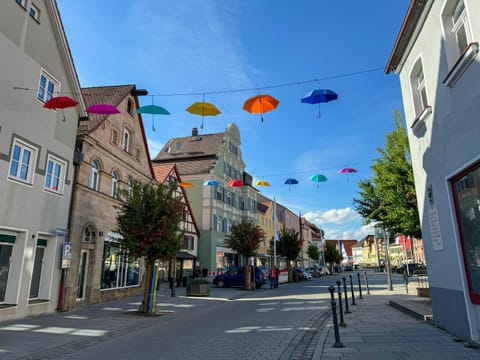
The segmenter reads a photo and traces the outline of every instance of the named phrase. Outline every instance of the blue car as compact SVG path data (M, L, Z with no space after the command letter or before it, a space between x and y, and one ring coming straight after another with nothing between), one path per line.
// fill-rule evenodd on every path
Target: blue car
M245 282L244 271L244 267L237 267L230 269L224 273L216 276L212 281L213 285L216 285L217 287L244 286ZM255 267L255 282L256 288L261 288L266 282L266 278L265 274L261 268Z

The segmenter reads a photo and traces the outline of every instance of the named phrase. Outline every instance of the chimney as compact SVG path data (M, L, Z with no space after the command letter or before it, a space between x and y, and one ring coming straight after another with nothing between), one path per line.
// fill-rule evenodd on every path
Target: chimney
M198 135L198 128L196 127L195 126L192 130L192 137L197 137Z

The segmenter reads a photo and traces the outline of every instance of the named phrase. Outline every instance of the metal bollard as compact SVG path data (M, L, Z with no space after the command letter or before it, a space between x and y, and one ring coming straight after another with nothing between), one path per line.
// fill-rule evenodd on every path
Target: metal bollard
M367 295L370 295L369 285L368 282L367 273L365 270L365 279L367 291Z
M352 276L353 275L349 275L351 288L352 300L351 306L352 305L356 306L354 291Z
M348 303L348 292L346 282L346 277L343 277L343 283L345 299L345 307L346 309L344 313L347 314L352 312L350 310L349 312Z
M361 281L360 277L360 273L357 273L358 282L359 290L359 299L363 299L362 292Z
M335 342L333 346L335 348L341 348L345 346L340 342L340 337L339 333L337 317L336 310L336 304L334 296L334 292L335 290L334 286L329 286L329 290L331 295L331 304L333 320L335 337Z
M345 322L344 323L343 311L342 298L341 287L341 282L338 280L336 281L338 289L339 306L340 318L340 322L339 326L345 327L347 326Z

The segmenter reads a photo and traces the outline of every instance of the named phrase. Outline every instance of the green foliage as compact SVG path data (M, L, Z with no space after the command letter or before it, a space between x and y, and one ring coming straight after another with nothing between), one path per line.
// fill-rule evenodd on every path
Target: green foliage
M380 222L384 228L390 231L420 238L421 234L416 195L407 134L398 111L395 111L394 116L395 127L393 131L387 134L384 148L378 148L381 157L374 159L372 167L373 176L369 179L359 181L359 199L354 199L354 206L359 214L363 217L365 224Z
M288 261L288 263L296 259L302 247L303 241L299 238L299 233L292 229L282 229L279 234L279 238L280 240L278 246L278 250L280 255L285 257Z
M121 208L117 218L117 232L122 235L121 246L127 250L130 256L139 258L144 256L147 266L154 263L156 259L163 258L172 259L180 247L180 242L183 237L183 232L180 226L183 219L183 214L185 207L181 199L176 196L176 184L158 184L146 183L130 178L130 189L120 191Z
M247 258L251 257L256 255L260 242L264 240L264 231L257 225L252 222L242 222L242 223L231 226L230 235L226 237L225 241L224 241L227 246L241 254Z
M326 247L324 255L325 257L325 261L331 264L335 263L339 265L343 258L342 257L334 246L328 243L326 243Z
M320 256L320 252L317 246L312 244L310 245L309 245L307 249L307 253L310 259L317 260L319 260Z

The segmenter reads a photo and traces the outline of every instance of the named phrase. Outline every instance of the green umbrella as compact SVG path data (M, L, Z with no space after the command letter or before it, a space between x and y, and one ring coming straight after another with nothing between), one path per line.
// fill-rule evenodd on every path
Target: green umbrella
M318 188L318 183L327 181L328 180L327 177L321 174L315 174L311 176L310 177L309 179L314 182L317 182L317 186Z

